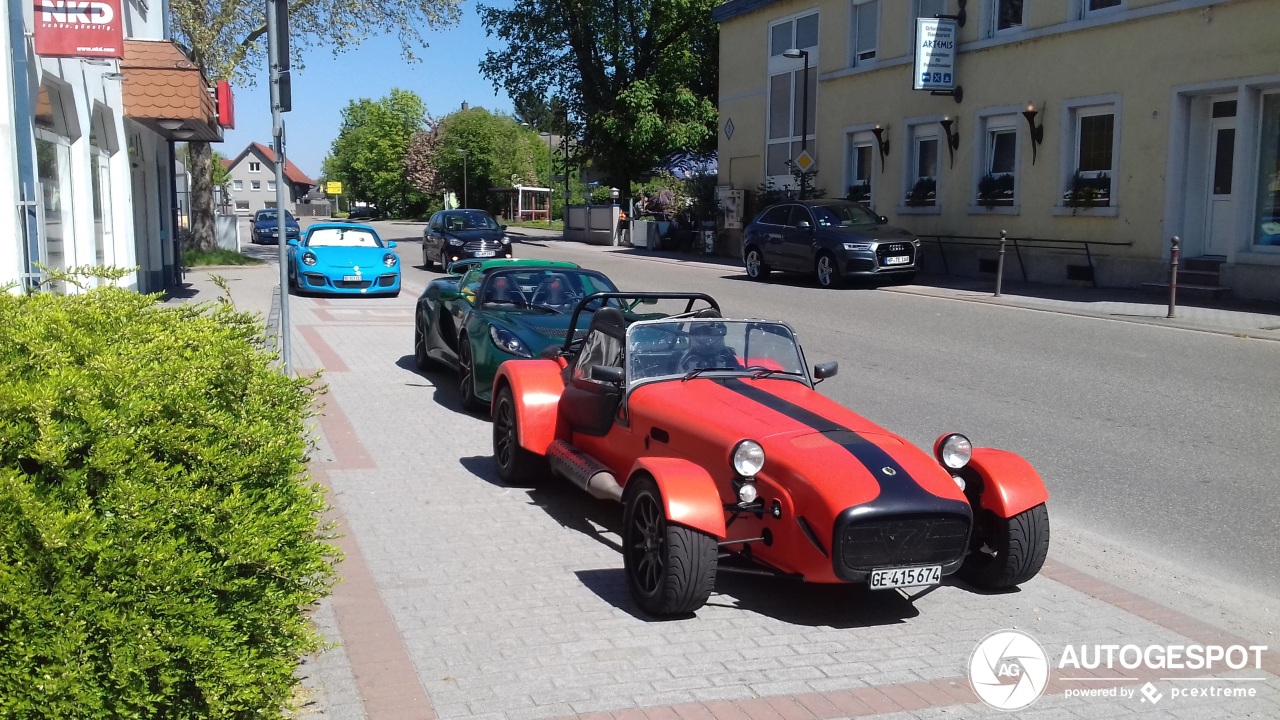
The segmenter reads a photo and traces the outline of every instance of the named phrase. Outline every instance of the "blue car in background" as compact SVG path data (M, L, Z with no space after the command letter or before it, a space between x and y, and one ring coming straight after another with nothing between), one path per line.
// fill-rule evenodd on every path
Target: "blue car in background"
M372 227L360 224L340 223L320 223L310 227L301 241L289 239L288 276L291 289L304 293L318 293L348 295L381 295L397 297L401 288L401 264L395 251L396 243L383 241Z
M254 216L251 229L251 240L252 244L269 243L278 243L279 237L279 218L276 208L268 208L257 211ZM296 219L286 209L285 214L286 240L297 240L300 235L300 226Z

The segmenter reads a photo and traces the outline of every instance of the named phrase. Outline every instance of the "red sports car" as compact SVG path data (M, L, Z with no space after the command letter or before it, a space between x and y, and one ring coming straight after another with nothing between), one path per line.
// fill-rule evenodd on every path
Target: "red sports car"
M655 298L691 298L686 312L633 322L612 306L594 313L586 336L538 359L510 360L503 364L493 383L494 451L501 479L510 482L534 482L552 472L595 495L622 503L625 574L638 607L653 615L686 614L705 604L719 571L769 572L819 583L864 583L875 589L930 586L954 572L980 588L1007 588L1027 581L1039 572L1048 552L1047 489L1036 471L1020 456L1001 450L975 447L960 433L945 433L935 442L932 455L815 391L815 384L836 374L836 362L808 367L794 331L783 322L722 318L713 299L696 294L600 293L583 302L612 297L651 304ZM704 299L706 308L693 310L693 298Z

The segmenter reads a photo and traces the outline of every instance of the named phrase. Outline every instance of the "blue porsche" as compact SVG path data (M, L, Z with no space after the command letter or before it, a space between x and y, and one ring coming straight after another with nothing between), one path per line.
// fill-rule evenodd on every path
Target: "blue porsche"
M289 240L288 276L291 289L304 293L398 296L401 288L401 268L398 256L393 250L397 243L383 241L371 226L346 223L320 223L310 227L301 240Z

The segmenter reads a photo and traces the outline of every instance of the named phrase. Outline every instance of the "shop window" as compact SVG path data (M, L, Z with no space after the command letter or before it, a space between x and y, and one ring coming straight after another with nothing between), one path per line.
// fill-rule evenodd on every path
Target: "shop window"
M878 47L878 33L880 0L853 0L851 16L853 26L851 30L851 42L852 56L850 64L854 66L863 64L876 58Z
M1280 92L1262 96L1262 114L1260 129L1257 177L1256 230L1253 244L1271 249L1280 249Z

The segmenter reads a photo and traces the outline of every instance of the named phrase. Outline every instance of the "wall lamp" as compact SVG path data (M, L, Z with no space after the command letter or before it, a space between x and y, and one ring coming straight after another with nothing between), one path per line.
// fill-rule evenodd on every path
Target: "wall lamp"
M174 131L184 127L186 121L173 119L163 119L156 121L158 125L165 130L170 131Z
M946 137L946 142L949 152L950 166L954 168L954 151L958 148L959 142L959 138L958 134L953 132L953 126L957 120L948 116L944 116L939 122L945 133Z
M889 141L885 136L887 129L878 124L871 130L876 140L881 163L881 170L883 173L885 158L889 152Z
M1027 121L1030 130L1030 134L1032 153L1032 164L1035 164L1038 145L1042 143L1044 130L1042 121L1037 126L1036 117L1039 112L1034 104L1028 104L1027 109L1022 112Z

